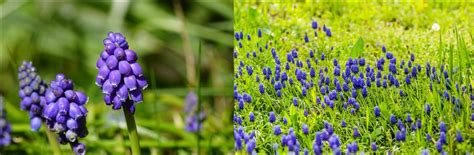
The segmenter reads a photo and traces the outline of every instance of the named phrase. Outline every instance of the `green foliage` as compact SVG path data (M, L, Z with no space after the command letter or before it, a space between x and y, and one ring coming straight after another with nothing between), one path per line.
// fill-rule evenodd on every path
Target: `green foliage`
M188 154L196 152L197 140L193 133L186 132L184 126L186 122L183 108L185 95L197 87L187 78L186 55L191 55L197 62L199 41L202 40L202 65L190 64L202 72L202 109L208 114L201 130L201 152L222 153L232 150L233 143L227 139L232 133L230 120L224 119L232 116L232 108L229 104L231 97L232 67L231 57L233 20L232 2L224 1L219 3L209 2L173 1L156 2L152 1L115 1L111 2L41 1L30 2L26 1L7 0L1 2L0 27L1 31L0 46L0 94L5 96L9 120L12 122L13 144L3 149L5 154L52 154L44 130L36 133L29 130L28 112L20 111L18 92L17 69L23 60L31 60L42 78L49 82L58 73L63 73L74 81L76 89L86 92L89 97L87 123L89 134L83 141L86 145L88 154L128 154L130 146L122 111L114 111L102 101L102 92L94 83L97 72L95 66L103 47L102 42L108 31L121 32L127 39L131 49L136 51L144 73L150 85L144 92L144 102L137 105L135 116L143 154ZM178 18L176 5L181 5L185 20ZM70 146L60 146L64 154L70 154ZM188 36L189 49L183 45L187 42L181 36ZM182 35L185 28L188 34Z

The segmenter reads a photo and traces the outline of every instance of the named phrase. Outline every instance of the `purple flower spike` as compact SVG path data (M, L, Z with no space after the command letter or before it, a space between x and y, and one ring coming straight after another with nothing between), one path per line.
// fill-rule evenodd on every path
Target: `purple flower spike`
M125 38L122 34L110 32L103 41L104 49L98 61L97 66L99 70L96 80L96 84L101 88L104 95L104 102L108 105L112 105L112 109L116 110L120 109L124 106L128 106L130 107L125 107L133 113L135 108L135 104L143 101L143 96L142 91L149 85L143 74L142 68L137 62L137 55L134 50L130 50L127 42ZM129 104L128 101L132 101Z
M3 147L9 145L11 142L11 138L10 134L11 130L11 126L9 122L6 119L6 112L4 108L3 96L0 96L0 138L0 147ZM39 129L39 128L41 124L41 118L37 117L35 117L29 122L32 124L31 126L33 130L35 129Z
M54 132L58 134L60 144L65 144L70 143L72 147L75 154L85 154L85 148L84 144L78 142L78 137L82 138L86 136L88 132L86 127L86 123L87 109L84 107L88 100L88 97L83 92L73 91L73 82L70 80L65 78L63 74L59 74L56 76L56 80L51 81L50 86L46 92L48 94L45 96L52 96L53 93L55 97L48 98L47 104L42 112L42 116L46 119L46 124L49 130Z
M24 61L19 68L18 72L18 76L20 87L19 95L22 100L20 103L20 109L30 112L30 126L33 131L38 131L41 125L42 120L41 113L42 112L47 100L46 96L46 92L47 86L46 84L36 72L36 68L29 62ZM50 93L50 98L56 98L55 94ZM63 90L58 90L61 91Z
M77 143L72 143L71 145L73 152L77 155L85 155L86 151L86 148L84 144L82 143L75 142Z

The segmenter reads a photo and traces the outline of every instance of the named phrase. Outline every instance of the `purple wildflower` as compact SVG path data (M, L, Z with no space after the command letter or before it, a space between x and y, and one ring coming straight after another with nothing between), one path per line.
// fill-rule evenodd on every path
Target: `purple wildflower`
M32 62L28 62L24 61L20 67L18 71L18 76L20 87L19 95L22 100L20 106L22 110L29 111L30 117L30 126L33 131L38 131L41 126L43 118L42 119L41 114L46 104L47 100L51 100L51 98L57 98L53 95L46 98L45 93L47 88L46 84L36 72L36 68L32 64Z
M50 86L46 91L45 96L51 96L51 98L47 100L47 105L45 105L42 115L46 120L46 124L49 130L54 132L58 134L60 144L64 144L69 143L73 149L76 154L85 154L85 148L84 144L78 142L78 137L83 138L88 134L86 123L87 109L84 107L88 100L88 98L83 92L75 91L73 90L74 86L72 80L68 79L62 74L57 74L55 80L51 81Z
M103 40L104 48L100 57L97 62L98 74L96 78L96 84L101 88L104 95L104 101L107 105L111 105L114 110L117 110L123 107L130 111L133 114L135 110L135 104L143 101L143 97L142 92L148 85L147 81L144 76L141 67L137 62L137 55L134 51L130 50L127 42L122 34L109 32L107 38Z

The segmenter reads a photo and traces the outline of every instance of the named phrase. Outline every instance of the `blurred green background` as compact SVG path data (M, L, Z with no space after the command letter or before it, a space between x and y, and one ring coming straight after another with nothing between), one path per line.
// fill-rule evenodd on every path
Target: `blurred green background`
M196 72L201 70L202 88L202 105L207 116L200 134L200 151L220 154L231 151L233 147L231 118L232 114L232 72L233 20L232 1L187 1L183 0L141 1L118 0L114 1L84 2L70 0L58 1L54 0L38 1L0 0L0 27L1 31L0 44L0 95L5 95L7 118L12 124L12 144L2 149L4 154L50 154L51 152L43 126L39 132L31 132L29 125L28 112L20 110L18 92L17 70L23 60L32 61L40 76L47 82L54 79L56 73L63 73L74 82L77 90L86 92L89 97L87 123L89 134L85 139L79 139L87 145L87 154L129 154L128 136L122 111L114 111L102 101L102 94L99 87L94 84L97 71L95 64L103 48L102 40L106 37L107 31L120 32L126 37L131 49L136 51L150 85L144 92L144 103L139 104L135 113L143 154L188 154L197 152L197 135L185 131L184 97L187 93L196 89ZM199 45L202 42L202 65L197 67ZM65 154L71 154L70 146L65 145L60 147Z

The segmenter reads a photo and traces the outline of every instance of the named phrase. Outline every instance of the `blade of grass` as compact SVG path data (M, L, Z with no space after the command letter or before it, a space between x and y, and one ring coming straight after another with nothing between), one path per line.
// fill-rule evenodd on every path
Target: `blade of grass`
M201 72L202 54L202 41L199 41L199 46L197 70L197 87L198 105L197 110L196 117L199 120L199 115L201 111L201 103L202 99L201 90ZM197 130L196 134L197 140L197 154L199 155L200 153L200 122L201 121L197 121Z

